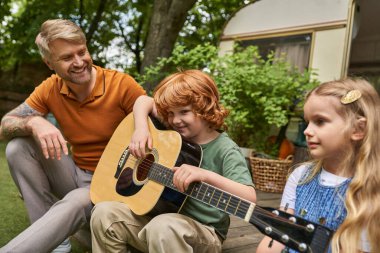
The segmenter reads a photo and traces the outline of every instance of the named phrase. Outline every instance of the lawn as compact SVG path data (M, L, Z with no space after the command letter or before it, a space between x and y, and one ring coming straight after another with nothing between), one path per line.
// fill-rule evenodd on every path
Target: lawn
M25 229L29 225L29 221L27 215L22 199L20 197L18 190L11 177L5 157L5 148L6 144L4 141L0 141L0 221L1 219L0 228L0 247L4 246L10 240ZM72 253L83 253L87 251L79 245L76 241L71 240L72 242Z

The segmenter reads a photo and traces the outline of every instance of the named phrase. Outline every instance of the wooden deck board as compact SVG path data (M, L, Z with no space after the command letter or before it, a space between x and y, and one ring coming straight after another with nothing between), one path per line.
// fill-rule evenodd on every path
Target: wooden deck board
M230 228L227 235L227 238L223 244L223 253L254 253L257 247L263 236L254 226L247 222L234 216L231 216L231 223ZM260 206L265 206L277 208L279 207L281 196L281 194L272 193L268 193L257 191L257 204Z

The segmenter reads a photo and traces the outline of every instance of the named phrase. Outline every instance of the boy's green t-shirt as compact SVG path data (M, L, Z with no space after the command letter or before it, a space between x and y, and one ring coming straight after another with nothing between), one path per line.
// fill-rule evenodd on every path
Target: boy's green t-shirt
M216 139L206 144L202 145L203 157L200 167L212 171L232 180L246 185L253 186L252 178L246 163L245 159L236 143L231 140L226 133L221 133ZM180 213L190 217L204 224L214 227L221 236L225 239L230 223L229 215L217 209L192 198L188 197L180 211Z

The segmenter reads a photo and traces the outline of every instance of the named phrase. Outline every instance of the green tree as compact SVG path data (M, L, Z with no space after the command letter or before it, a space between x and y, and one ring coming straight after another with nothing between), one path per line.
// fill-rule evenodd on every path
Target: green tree
M49 1L30 0L28 1L10 1L8 8L13 9L13 13L7 17L3 18L7 20L5 28L5 33L2 37L3 41L1 45L2 48L0 56L1 61L7 64L1 65L2 70L11 68L20 63L25 62L32 62L40 59L34 41L40 25L46 20L60 17L70 19L75 21L82 27L86 34L90 50L93 54L95 59L102 63L102 58L100 54L104 49L108 42L116 36L112 32L112 27L106 17L112 12L113 7L118 5L117 0L100 0L90 1L85 5L80 1L70 1L58 0L53 2Z
M34 40L41 23L46 20L59 17L73 20L81 26L86 34L90 51L96 64L112 66L122 68L132 74L141 73L144 67L155 63L158 58L170 56L175 44L185 45L187 49L207 42L216 45L224 24L234 12L250 1L231 0L227 2L219 0L212 1L192 0L181 1L177 0L136 0L132 1L124 0L58 0L54 1L40 0L3 0L0 4L0 17L3 21L0 25L0 59L2 63L0 67L0 80L2 72L9 72L15 77L2 79L1 89L15 89L20 86L16 80L22 66L26 64L39 65L35 68L40 70L40 57L34 44ZM118 48L118 53L113 58L109 53L116 49L111 48ZM159 27L160 33L156 33Z

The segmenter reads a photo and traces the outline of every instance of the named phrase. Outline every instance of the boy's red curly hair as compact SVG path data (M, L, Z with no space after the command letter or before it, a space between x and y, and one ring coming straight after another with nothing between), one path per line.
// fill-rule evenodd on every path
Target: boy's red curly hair
M199 70L182 70L167 77L159 83L154 92L154 100L158 113L167 124L168 120L168 109L183 106L192 105L192 109L195 114L209 123L210 127L214 129L226 128L224 121L229 112L220 104L219 97L219 93L216 85L213 79L205 73Z

